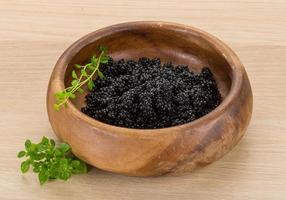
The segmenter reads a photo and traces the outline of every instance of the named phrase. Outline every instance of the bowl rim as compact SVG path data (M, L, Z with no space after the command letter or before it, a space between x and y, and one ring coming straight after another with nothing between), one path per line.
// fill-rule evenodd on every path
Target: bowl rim
M70 108L71 112L79 119L84 121L92 126L108 132L117 133L127 135L143 135L167 133L175 133L177 129L187 129L191 127L193 128L201 125L205 121L211 120L223 114L239 94L243 79L243 72L244 68L241 62L235 52L223 42L214 36L204 31L194 27L173 22L155 21L135 21L129 22L121 23L105 27L92 32L82 37L69 46L60 57L55 65L52 75L54 81L58 83L56 88L59 92L65 88L64 82L66 70L71 59L84 47L92 43L103 36L110 34L112 29L112 35L115 32L129 29L135 26L148 26L156 28L173 29L171 30L189 32L193 34L198 34L223 55L225 59L228 63L231 69L231 86L229 91L224 100L213 110L207 114L193 121L180 125L162 128L148 129L129 128L117 126L105 123L95 119L83 113L69 100L67 102L68 107L63 109ZM62 112L62 108L61 110L57 112Z

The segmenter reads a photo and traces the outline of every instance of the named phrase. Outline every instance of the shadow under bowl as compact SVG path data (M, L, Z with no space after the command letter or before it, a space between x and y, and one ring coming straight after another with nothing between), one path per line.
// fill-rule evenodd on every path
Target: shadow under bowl
M172 172L180 173L186 171L191 171L197 167L213 162L231 150L244 134L250 120L252 111L252 93L249 81L243 66L234 52L221 41L207 33L192 27L173 23L159 22L150 22L131 22L110 26L91 33L83 37L70 46L62 55L57 62L50 79L47 97L47 108L50 122L54 131L59 138L70 144L75 155L92 165L101 169L123 174L137 176L156 176ZM133 129L114 126L95 120L84 114L80 110L84 105L85 94L80 95L75 99L67 102L67 107L55 112L53 106L55 99L54 94L69 85L71 80L71 72L74 68L74 64L85 64L95 53L100 45L108 46L108 54L114 59L137 59L141 57L147 57L151 58L158 57L164 62L169 62L188 65L193 71L198 72L205 66L209 67L213 73L223 100L217 108L208 114L194 121L179 126L157 129Z

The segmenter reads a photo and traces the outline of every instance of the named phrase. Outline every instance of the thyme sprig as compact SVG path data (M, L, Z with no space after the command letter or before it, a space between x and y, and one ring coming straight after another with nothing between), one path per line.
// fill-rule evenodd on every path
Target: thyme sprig
M84 92L83 87L83 86L87 84L88 89L91 90L93 89L95 85L94 84L93 79L96 75L100 78L104 77L103 73L100 70L100 65L108 62L109 58L107 54L107 50L104 46L99 48L100 53L98 57L94 56L91 57L90 62L85 65L80 65L76 64L75 67L79 69L80 69L80 73L79 77L75 70L72 71L71 75L73 79L70 86L66 88L62 91L56 93L55 95L56 99L56 103L54 105L54 109L58 111L62 106L66 106L69 99L73 99L76 98L76 94L77 92L82 93Z

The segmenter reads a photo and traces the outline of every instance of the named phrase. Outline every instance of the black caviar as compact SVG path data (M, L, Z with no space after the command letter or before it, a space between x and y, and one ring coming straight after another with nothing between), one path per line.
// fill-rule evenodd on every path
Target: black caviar
M168 63L161 65L160 59L156 58L155 59L141 58L137 61L130 60L126 61L122 59L116 62L111 57L108 63L101 66L101 70L104 74L104 78L94 80L95 86L93 90L86 97L86 106L82 108L82 112L98 120L106 123L123 127L134 128L160 128L178 125L190 122L207 114L219 105L222 99L211 71L207 68L203 68L200 74L195 74L184 65L175 65Z

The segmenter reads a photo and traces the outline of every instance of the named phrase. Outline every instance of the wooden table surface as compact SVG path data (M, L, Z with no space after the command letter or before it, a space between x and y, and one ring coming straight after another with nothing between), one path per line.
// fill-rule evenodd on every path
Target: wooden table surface
M107 0L102 1L86 0L0 0L0 89L1 93L0 106L0 200L30 199L71 200L80 199L85 200L103 199L107 200L170 199L233 199L286 199L286 57L286 0L242 0L238 1L222 0L213 1L209 0L198 1L182 0L171 1L165 0L142 1L126 0L117 1ZM178 22L201 28L218 37L232 47L242 60L249 75L254 95L254 108L252 120L245 136L237 146L222 159L204 168L191 173L178 176L166 176L158 178L137 178L118 175L94 169L89 173L72 177L69 182L54 181L40 187L36 177L32 172L22 176L19 170L20 160L16 158L16 153L23 148L24 140L29 138L37 142L44 135L55 138L47 118L45 100L48 81L54 64L63 51L73 42L87 33L108 25L135 20L158 20Z

